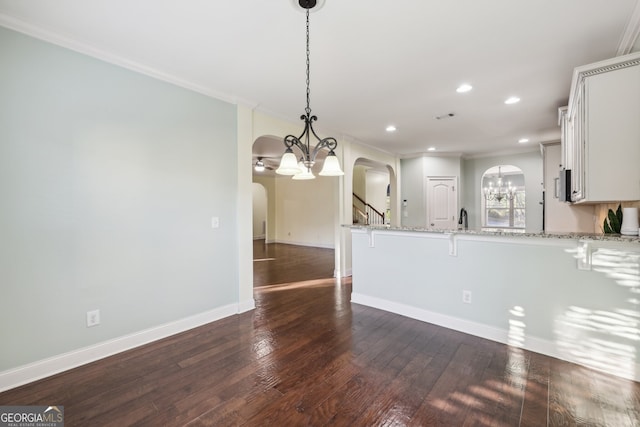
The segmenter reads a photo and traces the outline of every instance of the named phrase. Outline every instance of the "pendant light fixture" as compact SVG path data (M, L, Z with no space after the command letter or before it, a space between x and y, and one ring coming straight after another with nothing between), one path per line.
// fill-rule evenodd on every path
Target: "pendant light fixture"
M316 6L317 0L298 0L299 6L306 10L306 103L305 114L299 118L305 122L304 130L300 136L288 135L283 140L286 149L276 173L283 175L292 175L296 179L311 179L315 178L311 170L319 151L325 148L329 150L321 171L318 175L325 176L339 176L344 175L337 157L334 151L337 146L337 140L332 137L321 139L313 129L313 122L317 120L316 115L311 115L310 100L310 64L309 33L309 10ZM294 145L301 153L300 164L293 150ZM318 141L315 147L311 147L311 134Z

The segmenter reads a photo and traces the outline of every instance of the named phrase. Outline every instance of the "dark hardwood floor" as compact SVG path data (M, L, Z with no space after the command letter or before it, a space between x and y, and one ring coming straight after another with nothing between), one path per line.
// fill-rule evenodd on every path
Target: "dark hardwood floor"
M350 280L316 279L304 282L266 285L255 288L256 310L227 318L1 394L0 405L64 405L66 426L236 426L438 426L640 426L640 384L612 377L575 365L364 306L350 303Z
M335 262L333 249L317 248L303 246L274 243L265 244L265 240L254 240L253 247L254 287L276 284L295 282L314 279L329 278L334 277L334 268Z

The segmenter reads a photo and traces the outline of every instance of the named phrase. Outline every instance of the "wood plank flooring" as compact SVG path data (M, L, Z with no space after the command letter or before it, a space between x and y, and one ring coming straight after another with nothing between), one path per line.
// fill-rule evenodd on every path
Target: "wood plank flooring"
M277 284L324 278L334 277L334 249L320 248L274 243L265 244L265 240L254 240L253 247L254 287L263 286L269 284Z
M0 405L64 405L66 426L388 426L640 426L640 385L579 366L360 305L350 303L351 280L317 279L311 281L259 286L255 290L256 310L229 318L0 394Z

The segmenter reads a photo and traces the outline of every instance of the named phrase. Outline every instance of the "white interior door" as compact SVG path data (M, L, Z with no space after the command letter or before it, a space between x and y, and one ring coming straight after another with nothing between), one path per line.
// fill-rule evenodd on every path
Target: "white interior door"
M428 228L441 229L457 229L457 177L428 177L426 188L426 200L427 224Z

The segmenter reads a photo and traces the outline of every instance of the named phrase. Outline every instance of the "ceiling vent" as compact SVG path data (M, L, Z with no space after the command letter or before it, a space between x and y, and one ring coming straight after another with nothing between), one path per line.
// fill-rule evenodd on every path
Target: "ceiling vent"
M455 113L449 113L433 117L437 120L449 119L455 117Z

